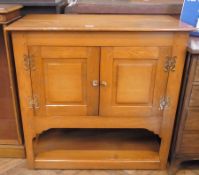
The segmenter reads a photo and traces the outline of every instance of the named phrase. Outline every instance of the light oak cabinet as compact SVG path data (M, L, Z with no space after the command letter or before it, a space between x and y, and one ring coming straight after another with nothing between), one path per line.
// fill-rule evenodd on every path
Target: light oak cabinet
M174 18L167 16L154 16L153 18L145 16L129 16L61 15L30 15L7 27L12 35L22 114L29 168L74 169L134 169L162 169L166 167L176 109L185 57L186 45L189 31L193 29L189 26L181 23Z

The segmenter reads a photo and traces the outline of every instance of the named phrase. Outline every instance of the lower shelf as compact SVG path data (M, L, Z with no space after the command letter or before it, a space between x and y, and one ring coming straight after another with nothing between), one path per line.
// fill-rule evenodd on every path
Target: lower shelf
M52 129L45 132L39 136L39 138L35 139L34 142L35 164L36 168L66 168L71 169L75 168L102 169L121 169L138 168L144 169L145 166L147 170L148 169L158 169L160 161L159 158L159 149L160 145L158 137L151 133L145 130L121 129ZM151 166L147 166L148 163Z

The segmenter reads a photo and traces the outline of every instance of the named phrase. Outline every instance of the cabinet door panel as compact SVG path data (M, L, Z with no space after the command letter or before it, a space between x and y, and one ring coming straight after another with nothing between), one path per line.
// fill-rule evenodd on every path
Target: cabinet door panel
M165 95L165 92L167 83L168 73L164 71L164 66L167 56L170 56L171 49L168 47L109 47L102 49L101 74L100 76L101 80L107 82L107 86L101 86L100 97L100 115L107 116L130 116L134 117L149 116L161 116L162 112L159 108L161 98Z
M34 63L34 67L31 72L33 91L34 96L38 97L39 108L35 112L36 115L43 116L50 116L93 115L98 115L99 87L92 87L92 80L99 80L99 48L79 47L48 47L30 46L29 51Z

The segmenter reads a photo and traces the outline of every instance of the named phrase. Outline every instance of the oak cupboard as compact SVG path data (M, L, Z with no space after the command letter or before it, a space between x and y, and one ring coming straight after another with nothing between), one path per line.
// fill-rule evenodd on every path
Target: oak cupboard
M146 16L104 15L29 15L7 27L7 31L11 32L13 44L21 107L26 145L28 164L30 168L69 169L162 169L166 167L177 104L181 79L185 58L185 54L188 34L193 28L169 16L156 16L150 17Z
M10 57L10 53L8 49L9 43L9 37L4 33L4 29L8 24L21 17L20 13L21 5L12 5L0 4L0 157L14 157L21 158L25 156L25 152L24 147L22 144L22 136L20 115L19 110L19 106L17 98L16 79L14 72L14 66L12 58Z

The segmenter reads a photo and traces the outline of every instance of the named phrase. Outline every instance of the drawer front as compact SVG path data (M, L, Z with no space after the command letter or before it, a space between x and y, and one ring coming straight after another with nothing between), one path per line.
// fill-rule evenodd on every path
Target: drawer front
M192 88L192 90L190 100L189 106L192 107L199 107L199 86L197 85L198 86L194 85Z
M199 83L199 59L197 62L196 70L195 74L194 81L198 81Z
M199 154L199 131L198 133L188 134L187 133L183 134L183 135L180 151L182 153L195 154Z
M199 130L199 109L196 109L192 110L188 110L187 115L186 123L185 126L185 130Z

